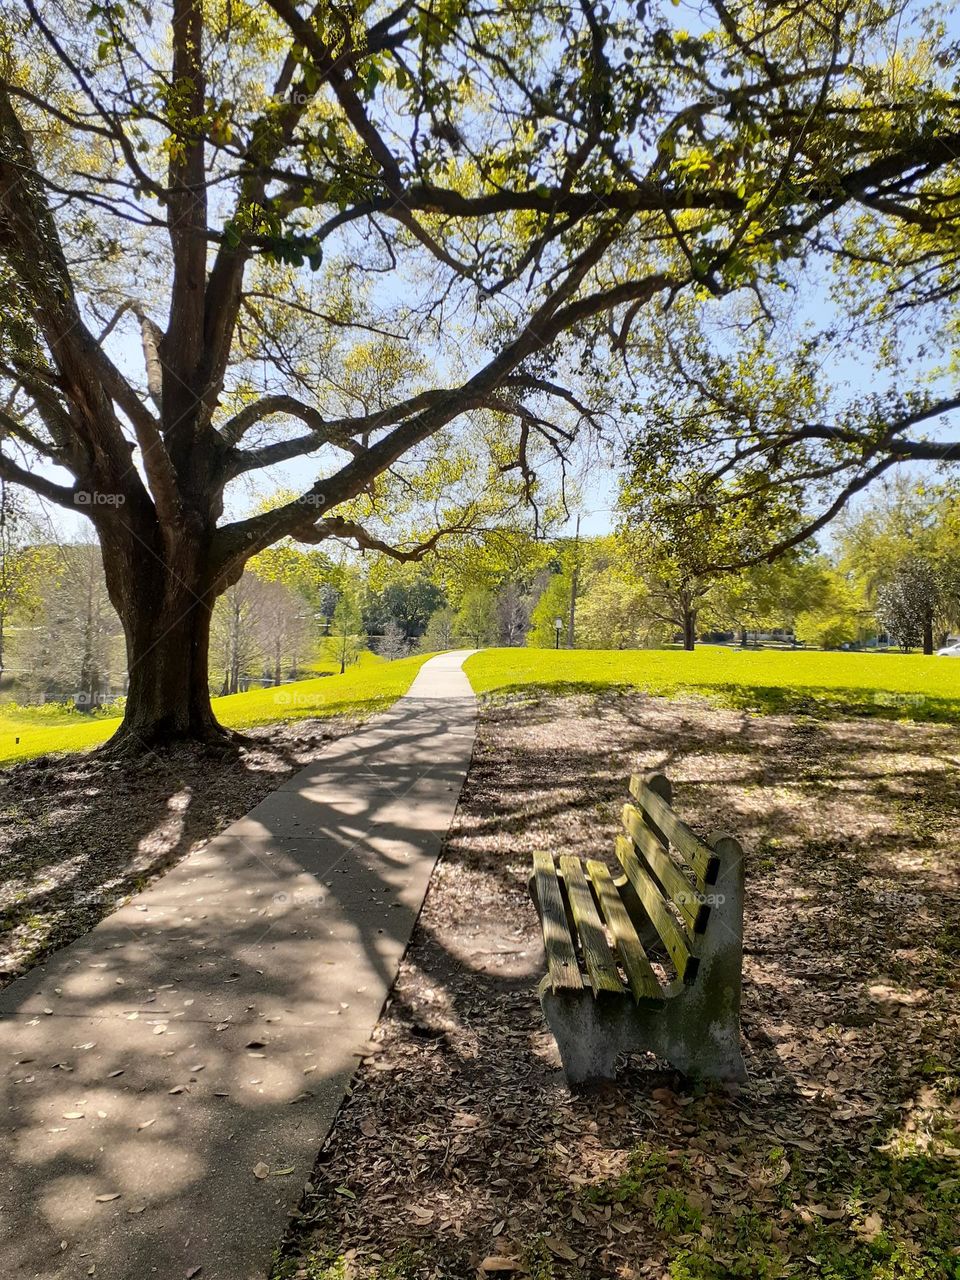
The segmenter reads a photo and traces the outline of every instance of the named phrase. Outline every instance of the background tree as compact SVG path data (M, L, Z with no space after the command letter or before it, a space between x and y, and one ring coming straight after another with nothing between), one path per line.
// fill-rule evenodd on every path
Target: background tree
M363 605L363 622L367 633L373 637L386 635L391 624L397 626L408 645L417 641L423 635L431 616L444 600L443 591L419 565L391 565L384 556L368 576L368 586Z
M647 624L648 612L647 591L643 583L628 576L619 568L608 567L589 578L578 604L576 624L577 647L605 649L616 649L636 647L648 629Z
M577 647L610 648L634 647L649 630L645 587L631 567L623 543L614 537L584 538L576 549L580 567L579 590L575 623Z
M394 660L406 656L410 651L410 643L407 639L404 629L400 624L391 619L386 625L382 633L374 642L374 651L387 660Z
M478 649L490 644L496 637L496 603L492 593L481 588L474 588L465 594L455 616L455 633L462 643Z
M718 624L738 632L741 645L747 645L750 631L781 629L791 631L799 614L818 611L826 603L829 587L829 566L825 558L812 555L812 547L792 549L772 563L760 563L738 572L720 575L711 594L712 615Z
M566 643L566 628L570 605L571 579L566 573L558 572L549 576L532 611L527 640L528 646L542 648L554 648L557 644L557 618L561 621L560 633L561 643Z
M922 647L923 654L933 654L935 631L938 619L946 610L946 596L942 579L930 562L922 557L915 556L904 560L898 567L892 579L882 587L878 595L877 614L884 627L903 651L916 647Z
M944 643L951 627L960 625L960 495L955 484L927 485L906 478L885 486L876 501L852 513L840 523L838 542L841 563L860 583L867 600L883 623L894 618L897 643L931 652L936 641Z
M420 646L423 652L439 652L453 649L456 644L456 632L455 613L449 605L444 605L433 613L430 618Z
M497 594L496 605L498 643L505 647L515 647L523 644L530 626L532 613L535 601L533 591L514 581L508 581Z
M21 491L12 488L0 478L0 680L6 667L9 632L12 622L23 624L32 620L40 611L42 604L42 583L49 578L54 548L31 545L31 538L36 532Z
M42 570L43 578L35 587L41 600L28 628L22 632L23 640L17 647L18 664L26 668L26 686L43 698L70 699L79 710L96 711L110 691L120 685L121 651L121 627L108 595L100 554L94 544L82 543L40 548L32 559L33 566Z
M694 472L677 473L650 491L647 468L636 445L631 454L632 469L623 478L619 499L622 541L634 568L648 589L648 607L653 616L679 631L685 649L694 648L698 622L717 580L731 571L723 566L756 559L798 520L796 506L781 493L734 503L726 487Z
M833 649L854 644L864 638L868 638L871 614L862 591L848 575L835 569L824 570L821 588L807 606L799 610L794 620L794 634L799 641L827 649Z
M248 581L251 597L250 604L254 620L254 632L258 649L274 684L281 684L285 670L295 679L306 650L312 641L312 620L304 596L288 583L280 580L263 580L256 572L243 575Z
M695 34L657 4L612 9L588 1L559 15L527 0L482 7L462 0L438 10L349 4L335 11L294 0L209 6L197 0L138 5L82 0L25 0L0 35L0 365L4 478L91 519L103 551L107 587L124 629L131 681L117 748L181 736L218 737L207 685L209 630L215 602L256 554L286 536L312 543L337 538L415 558L436 545L442 531L473 527L478 498L508 483L535 501L542 462L608 406L609 358L626 349L637 317L656 300L781 288L784 262L814 250L849 257L842 212L855 207L904 235L891 258L903 269L920 254L945 263L955 244L942 230L953 211L958 143L949 40L932 20L909 42L893 9L812 1L796 5L709 4ZM315 456L315 481L275 509L229 518L232 486L253 471ZM415 495L423 501L410 538L391 544L383 516ZM484 463L450 445L452 425L482 436ZM130 373L132 340L143 348L142 374ZM556 370L580 366L583 376L557 379Z
M344 674L347 665L356 660L363 645L364 636L362 616L355 588L347 581L343 586L333 614L329 635L328 648L339 664L340 674Z
M260 641L263 634L256 612L256 578L245 574L239 581L231 585L218 600L214 610L211 652L213 669L223 676L218 682L220 696L239 693L262 661L263 655Z

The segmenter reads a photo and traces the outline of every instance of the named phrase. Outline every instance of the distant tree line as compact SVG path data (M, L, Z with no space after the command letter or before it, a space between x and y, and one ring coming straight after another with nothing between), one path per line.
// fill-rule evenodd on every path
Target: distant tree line
M214 695L239 693L254 683L269 684L345 670L366 650L388 659L461 647L568 646L619 649L714 640L747 645L769 640L831 649L881 645L930 653L960 630L960 486L899 479L841 517L828 548L808 540L772 561L729 572L708 566L717 537L699 515L670 529L638 517L626 485L619 531L603 536L544 540L504 529L486 539L439 552L423 563L401 563L380 554L336 562L322 552L284 542L261 553L217 602L211 633L209 680ZM24 703L56 699L91 711L125 693L123 632L106 590L101 556L93 542L63 542L40 536L30 512L0 492L0 676L4 694Z

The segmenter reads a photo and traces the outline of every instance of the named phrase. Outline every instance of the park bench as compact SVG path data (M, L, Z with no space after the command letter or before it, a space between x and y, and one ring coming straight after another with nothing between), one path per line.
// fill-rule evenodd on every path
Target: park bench
M541 921L548 969L538 989L544 1016L556 1039L569 1083L613 1077L618 1053L652 1051L686 1075L705 1079L744 1080L739 1024L742 962L743 856L738 841L718 833L703 841L671 809L671 786L665 775L633 776L629 783L634 802L623 805L624 834L615 843L621 873L614 875L602 861L561 855L558 866L550 853L535 852L530 888Z

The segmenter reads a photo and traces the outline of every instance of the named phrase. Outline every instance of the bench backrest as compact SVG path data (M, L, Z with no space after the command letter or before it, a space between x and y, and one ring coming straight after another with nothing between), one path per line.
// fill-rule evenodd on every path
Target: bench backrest
M671 809L671 785L665 776L658 774L650 776L633 775L629 789L636 803L625 804L621 813L625 834L617 839L616 852L627 881L645 918L657 933L681 980L691 982L699 966L696 937L707 929L710 913L710 888L716 883L721 864L717 852L691 830Z

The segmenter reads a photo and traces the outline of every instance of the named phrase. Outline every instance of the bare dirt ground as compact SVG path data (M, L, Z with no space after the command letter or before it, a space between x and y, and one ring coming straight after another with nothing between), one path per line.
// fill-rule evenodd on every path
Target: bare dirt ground
M0 772L0 988L6 985L50 952L85 933L124 900L255 805L290 774L316 758L333 737L353 731L357 722L347 717L320 721L304 720L248 732L249 743L236 754L213 754L186 747L163 756L150 753L134 761L109 760L95 753L32 761Z
M828 1280L946 1280L960 1276L960 1063L958 834L960 830L960 745L951 726L763 717L634 695L487 706L461 806L390 1005L319 1160L274 1273L308 1280L458 1280L487 1275L586 1280L824 1277ZM725 826L742 840L748 855L744 1027L750 1083L740 1089L694 1090L653 1059L633 1058L612 1088L570 1097L534 993L543 968L537 922L525 890L531 852L537 847L609 857L629 772L654 766L670 774L679 812L701 831Z

